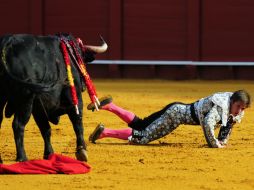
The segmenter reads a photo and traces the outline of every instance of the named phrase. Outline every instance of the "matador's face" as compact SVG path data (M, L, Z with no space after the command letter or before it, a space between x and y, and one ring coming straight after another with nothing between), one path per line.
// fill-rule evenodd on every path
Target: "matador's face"
M233 114L231 115L236 116L243 111L246 107L245 103L241 101L237 101L235 102L231 102L230 110L230 114Z

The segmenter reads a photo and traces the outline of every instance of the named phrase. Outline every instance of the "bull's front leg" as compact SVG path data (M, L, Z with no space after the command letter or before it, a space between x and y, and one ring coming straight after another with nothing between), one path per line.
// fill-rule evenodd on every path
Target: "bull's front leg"
M35 120L39 128L44 141L44 153L43 157L44 159L48 159L49 155L53 153L54 153L51 143L51 128L49 123L46 117L43 117L39 115L33 114Z
M3 118L3 113L4 107L6 103L6 100L4 95L0 94L0 128L1 130L1 126ZM2 163L1 154L0 155L0 163Z
M3 113L4 107L6 103L6 99L0 94L0 129L1 127L1 126L3 118Z
M86 145L83 136L84 131L83 127L82 118L82 102L81 105L79 107L79 114L76 113L75 109L70 109L70 112L69 110L68 115L73 125L74 130L76 135L76 158L81 161L86 161L87 163L88 157L86 150Z
M53 153L54 153L51 143L51 128L49 123L48 120L47 116L44 109L43 110L43 105L40 100L41 99L37 99L34 101L33 112L34 119L39 128L44 141L44 153L43 157L44 159L48 159L48 156Z
M20 105L16 104L14 105L19 105L15 108L14 119L12 125L13 129L16 147L16 161L26 161L27 159L24 147L24 130L25 126L28 122L30 118L32 111L33 101L33 97L23 97L23 98L19 100L22 100L22 102L19 101Z
M21 121L20 117L15 115L14 117L13 124L12 124L15 141L16 149L16 161L22 162L20 161L26 161L27 159L26 154L24 148L24 132L25 124Z

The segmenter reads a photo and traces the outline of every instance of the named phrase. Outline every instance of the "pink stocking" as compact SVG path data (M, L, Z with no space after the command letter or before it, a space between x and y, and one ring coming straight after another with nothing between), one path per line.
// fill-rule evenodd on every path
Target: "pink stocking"
M115 114L128 124L132 121L133 121L133 120L135 116L135 114L129 111L125 110L122 108L116 105L112 102L102 107L101 109L109 111Z
M121 129L116 130L112 129L109 129L105 128L99 137L99 139L103 138L108 137L116 138L124 140L128 140L128 137L132 135L132 130L131 128Z

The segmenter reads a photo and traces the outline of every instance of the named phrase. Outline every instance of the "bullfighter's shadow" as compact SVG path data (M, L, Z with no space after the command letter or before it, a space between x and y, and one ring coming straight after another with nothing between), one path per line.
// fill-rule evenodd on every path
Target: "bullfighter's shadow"
M143 145L141 144L134 144L123 142L124 143L118 142L100 142L92 143L90 144L97 145L103 145L110 146L115 145L120 146L124 146L128 145L132 146L136 146L153 147L165 147L163 146L168 147L188 147L203 148L207 148L209 147L205 144L189 143L171 143L163 142L159 141L158 143L148 144Z

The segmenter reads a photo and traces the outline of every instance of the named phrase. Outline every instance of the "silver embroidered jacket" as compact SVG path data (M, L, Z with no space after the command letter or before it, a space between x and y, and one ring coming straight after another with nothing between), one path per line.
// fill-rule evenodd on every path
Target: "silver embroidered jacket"
M219 147L220 145L219 141L218 140L215 136L214 130L217 125L226 126L230 112L230 97L231 97L233 93L231 92L219 92L207 97L201 99L194 104L195 112L198 118L203 129L206 140L209 146L214 147ZM233 117L233 121L236 122L240 123L242 118L244 114L244 111L240 112L237 116ZM225 139L224 138L222 144L226 144L230 134L230 132Z

